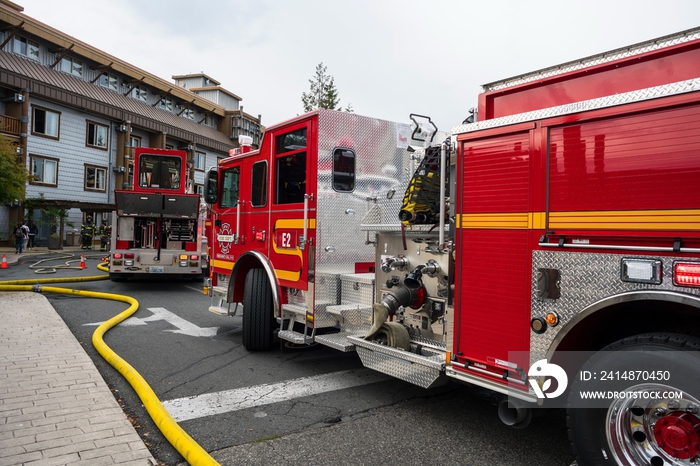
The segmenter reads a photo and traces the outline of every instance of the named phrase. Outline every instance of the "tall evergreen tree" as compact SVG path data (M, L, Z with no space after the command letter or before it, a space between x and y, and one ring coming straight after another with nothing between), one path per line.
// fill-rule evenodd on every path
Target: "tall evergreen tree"
M334 79L331 75L327 74L327 68L322 62L317 65L314 77L309 80L310 86L310 92L302 92L302 102L305 113L319 108L341 110L339 105L340 99L337 88L334 83ZM351 106L347 107L346 111L352 111Z

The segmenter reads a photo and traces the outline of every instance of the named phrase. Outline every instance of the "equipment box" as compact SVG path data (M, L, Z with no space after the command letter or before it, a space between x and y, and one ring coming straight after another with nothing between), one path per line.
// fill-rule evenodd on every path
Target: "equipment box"
M374 303L375 299L374 294L374 281L375 275L372 273L363 273L359 274L349 274L341 275L341 304L362 304L371 307Z

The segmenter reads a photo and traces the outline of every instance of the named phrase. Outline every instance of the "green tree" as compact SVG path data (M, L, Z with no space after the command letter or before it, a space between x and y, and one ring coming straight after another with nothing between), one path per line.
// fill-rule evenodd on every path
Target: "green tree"
M302 102L305 113L319 108L341 110L339 106L340 100L339 94L334 82L333 76L327 74L327 68L322 62L317 65L315 74L313 78L309 80L310 86L310 92L302 92ZM352 112L352 108L350 104L345 111Z
M23 200L25 195L25 186L30 177L25 167L18 158L15 148L15 144L8 140L0 136L0 202L12 202L15 200Z

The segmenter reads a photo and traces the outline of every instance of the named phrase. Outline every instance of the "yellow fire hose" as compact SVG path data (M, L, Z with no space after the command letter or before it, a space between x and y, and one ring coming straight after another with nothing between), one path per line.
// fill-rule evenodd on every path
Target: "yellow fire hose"
M101 356L123 376L133 388L143 403L152 419L168 441L185 459L188 463L194 466L203 465L220 465L210 455L185 432L169 414L146 381L132 366L118 355L104 342L103 337L106 332L135 313L139 306L138 301L131 297L116 294L54 287L41 286L41 284L51 283L90 281L108 279L108 276L101 275L86 277L0 281L0 291L29 291L62 294L117 301L129 304L129 308L100 325L93 334L92 339L93 344ZM108 272L106 264L98 264L98 269Z

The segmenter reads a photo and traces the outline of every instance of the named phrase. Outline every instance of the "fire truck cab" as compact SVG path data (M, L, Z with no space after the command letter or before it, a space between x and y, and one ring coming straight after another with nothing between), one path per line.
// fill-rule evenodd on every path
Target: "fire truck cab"
M279 324L278 338L294 343L322 342L347 351L355 348L345 337L370 328L374 300L375 236L361 226L364 219L379 215L386 217L371 220L389 223L398 213L413 160L405 156L411 136L411 126L336 111L318 110L267 129L259 151L244 150L222 161L205 178L205 200L213 207L207 228L211 230L210 248L211 292L219 300L210 309L225 314L235 313L230 304L244 302L246 311L243 315L244 343L249 350L271 349L274 329Z

